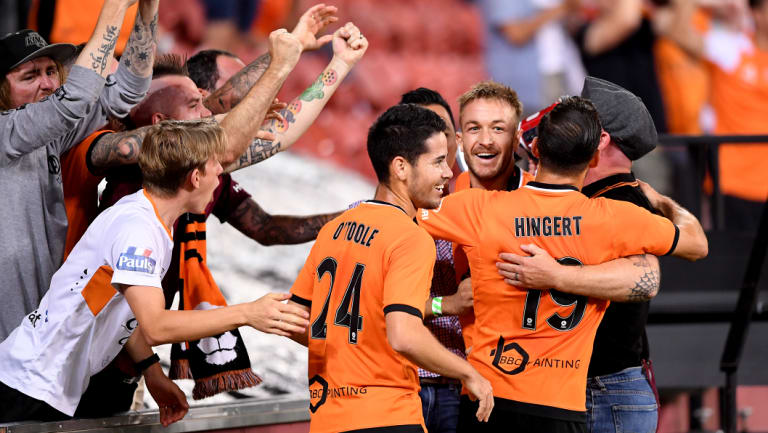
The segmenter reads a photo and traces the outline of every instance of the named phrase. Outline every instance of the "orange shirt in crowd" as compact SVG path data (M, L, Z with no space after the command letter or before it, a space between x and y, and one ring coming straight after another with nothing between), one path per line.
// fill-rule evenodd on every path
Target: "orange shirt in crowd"
M103 0L56 0L53 20L49 43L65 43L80 44L88 41L95 27L101 9L103 5ZM115 49L115 55L121 55L130 35L136 14L138 4L134 4L126 12ZM30 28L37 30L36 19L38 10L41 6L39 0L33 0L29 21Z
M90 224L98 214L98 185L104 177L93 175L87 163L89 154L92 146L98 138L114 131L101 130L93 133L80 143L65 153L62 157L62 179L65 205L68 222L68 227L64 253L63 262L80 239Z
M750 35L714 26L704 35L705 57L709 61L711 77L711 103L715 116L715 134L768 134L768 58L768 51L759 49ZM768 183L765 176L768 171L768 144L734 145L720 145L719 157L721 189L723 193L748 200L763 202L768 196Z
M673 41L661 37L656 40L654 47L654 52L660 88L664 100L668 131L673 134L685 134L696 135L701 134L700 116L709 96L709 72L704 62L689 55ZM697 11L693 18L693 28L701 33L705 33L709 26L710 17L702 11Z
M469 361L482 375L490 380L497 400L496 409L534 411L542 416L573 421L583 420L587 371L596 330L609 302L547 290L529 290L508 285L497 271L498 254L505 251L525 255L519 245L533 243L567 264L597 264L622 256L646 253L663 255L674 249L680 232L672 222L629 203L598 198L590 200L574 187L531 182L517 190L509 192L471 189L446 196L437 210L421 212L419 222L433 237L448 240L471 247L468 256L472 277L476 321Z
M337 217L322 228L306 262L291 290L293 301L310 307L309 348L308 368L311 420L310 431L314 433L329 432L397 425L423 425L417 368L413 363L392 349L387 340L385 314L392 311L400 311L422 317L431 284L436 253L433 239L398 207L384 202L369 200Z

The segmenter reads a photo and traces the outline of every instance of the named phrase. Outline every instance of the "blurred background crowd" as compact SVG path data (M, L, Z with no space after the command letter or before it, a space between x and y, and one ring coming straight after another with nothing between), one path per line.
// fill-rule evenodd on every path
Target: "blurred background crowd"
M757 0L393 0L384 2L337 0L341 22L354 21L369 39L371 50L295 148L334 161L374 178L364 148L366 130L376 116L408 90L422 86L439 90L456 110L456 98L472 84L488 77L507 84L519 93L526 116L547 106L562 94L578 94L585 73L612 81L640 96L648 107L661 134L768 134L763 122L768 109L768 6ZM315 2L308 0L168 0L161 2L159 51L191 55L202 49L223 49L238 55L246 64L266 51L265 38L274 28L292 28L303 10ZM52 43L86 41L101 4L100 0L4 0L0 2L0 33L31 27ZM724 146L720 152L721 186L728 206L749 206L764 201L767 189L761 175L768 166L768 146ZM696 178L689 153L684 147L665 146L638 163L636 171L663 192L674 194L685 206L698 199ZM280 94L294 95L310 83L331 56L330 48L304 56ZM122 39L116 50L118 54L126 42ZM737 221L738 226L751 225L750 221Z

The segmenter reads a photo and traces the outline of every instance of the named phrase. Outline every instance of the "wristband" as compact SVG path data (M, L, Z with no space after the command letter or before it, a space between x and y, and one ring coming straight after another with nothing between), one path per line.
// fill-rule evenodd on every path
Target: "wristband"
M432 311L433 315L437 317L442 316L443 312L442 311L442 305L443 297L434 297L432 300Z
M142 372L154 364L160 361L159 357L155 352L152 355L143 360L139 362L135 363L134 367L138 372Z

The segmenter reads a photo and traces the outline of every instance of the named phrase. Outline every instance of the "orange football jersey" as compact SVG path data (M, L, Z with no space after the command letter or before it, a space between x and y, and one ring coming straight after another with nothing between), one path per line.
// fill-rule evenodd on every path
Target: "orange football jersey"
M597 264L623 256L646 253L662 255L674 250L680 232L672 222L629 203L598 198L590 200L574 187L531 182L516 191L486 191L475 189L458 192L443 199L440 209L420 212L420 224L434 237L448 240L470 247L468 257L472 275L476 321L469 361L485 377L491 380L499 409L518 410L564 420L583 421L587 370L596 330L609 302L547 290L529 290L507 285L495 267L499 253L504 251L525 255L519 245L532 243L544 249L566 265Z
M311 420L310 431L314 433L339 431L397 425L423 425L423 420L417 370L414 364L392 349L387 340L385 314L392 311L401 311L421 317L429 292L436 255L434 240L400 208L384 202L369 200L337 217L322 228L305 264L291 290L293 301L310 307L308 378L309 382Z

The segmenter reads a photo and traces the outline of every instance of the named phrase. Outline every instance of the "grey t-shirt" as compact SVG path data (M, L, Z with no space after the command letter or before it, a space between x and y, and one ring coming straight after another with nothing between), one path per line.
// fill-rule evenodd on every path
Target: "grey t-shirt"
M123 117L143 98L149 88L151 77L137 77L121 64L116 73L105 80L93 71L77 66L73 67L65 84L53 94L38 102L0 113L0 242L0 341L4 340L11 331L20 324L23 317L36 309L41 298L48 289L52 276L61 264L67 229L67 221L63 195L60 157L65 152L105 124L108 115Z

